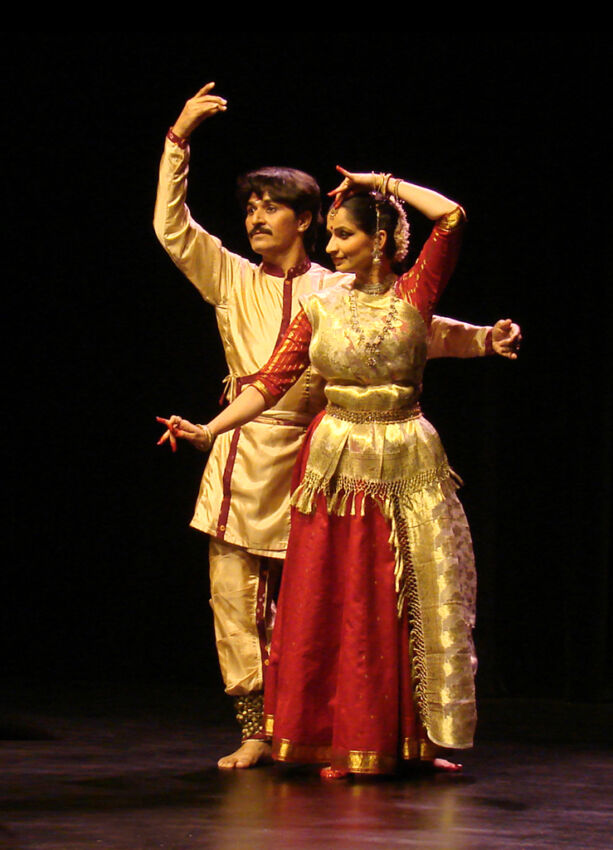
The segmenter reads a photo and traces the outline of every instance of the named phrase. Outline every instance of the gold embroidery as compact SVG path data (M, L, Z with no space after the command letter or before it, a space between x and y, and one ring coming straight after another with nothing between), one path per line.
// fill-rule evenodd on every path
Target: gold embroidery
M460 226L466 219L466 214L464 210L460 205L458 207L449 213L445 214L437 223L438 227L442 230L448 232L453 230Z
M270 737L273 735L274 729L274 716L266 714L264 717L264 731L267 736Z
M402 745L402 758L405 760L418 760L431 761L437 756L439 749L436 745L432 744L430 741L418 738L404 738Z
M397 765L397 758L370 750L355 750L345 751L335 750L329 746L313 746L295 743L288 739L273 739L273 756L277 761L290 762L301 762L315 764L329 763L336 768L349 770L354 773L392 773ZM400 755L403 760L419 760L432 761L437 755L440 749L427 739L415 738L403 738ZM265 730L269 732L271 727L267 725ZM273 717L268 715L267 722Z
M353 773L389 773L394 771L397 763L397 759L393 757L383 755L375 751L350 750L346 755L339 755L333 754L331 762L333 767L343 767Z
M276 398L268 389L264 383L260 380L256 378L250 385L260 392L264 399L268 407L272 407L276 402Z
M333 403L329 403L326 408L326 412L330 415L341 420L356 423L363 423L367 422L382 423L407 421L421 416L421 408L418 404L410 408L395 410L349 410Z
M291 762L318 763L323 763L330 762L331 758L331 748L327 746L313 746L294 743L288 739L282 738L280 739L273 739L272 754L274 759L278 761Z
M398 479L389 481L369 479L358 479L340 474L327 481L314 471L307 469L301 483L292 496L291 503L302 513L309 514L314 511L317 496L321 493L325 495L328 505L328 513L345 516L347 500L351 494L363 493L379 502L396 497L402 500L408 507L411 501L410 495L432 485L451 483L451 470L446 463L434 469L422 471L406 479ZM455 489L454 483L451 488Z

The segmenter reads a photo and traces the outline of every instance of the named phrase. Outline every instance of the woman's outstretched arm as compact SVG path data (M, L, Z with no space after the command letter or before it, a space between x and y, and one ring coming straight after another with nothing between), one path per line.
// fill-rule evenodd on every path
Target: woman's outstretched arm
M308 352L312 329L305 312L301 309L289 327L283 339L251 385L247 386L233 402L206 425L196 425L175 414L168 419L157 417L158 421L166 425L168 429L157 443L160 444L168 440L174 451L176 447L176 439L184 439L201 451L208 451L217 435L237 428L253 420L268 408L273 406L297 380L309 364Z

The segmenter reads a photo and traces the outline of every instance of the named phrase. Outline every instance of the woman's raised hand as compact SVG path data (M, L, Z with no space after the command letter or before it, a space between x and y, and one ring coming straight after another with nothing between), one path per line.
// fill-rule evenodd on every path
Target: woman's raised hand
M329 196L334 197L333 208L338 208L342 203L344 199L360 189L366 189L371 190L375 188L377 175L373 173L351 173L337 164L336 170L343 175L343 179L339 186L327 193Z
M222 97L210 93L215 86L215 82L209 82L204 86L191 98L187 102L172 129L175 134L183 139L187 139L191 134L203 121L212 116L227 109L227 101Z

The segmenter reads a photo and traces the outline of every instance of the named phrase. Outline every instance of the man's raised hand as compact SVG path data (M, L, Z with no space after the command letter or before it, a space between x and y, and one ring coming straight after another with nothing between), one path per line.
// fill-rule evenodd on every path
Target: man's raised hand
M227 109L227 101L222 97L210 93L215 86L215 82L209 82L204 86L191 98L185 104L182 111L172 129L177 136L186 140L191 134L203 121L212 116Z

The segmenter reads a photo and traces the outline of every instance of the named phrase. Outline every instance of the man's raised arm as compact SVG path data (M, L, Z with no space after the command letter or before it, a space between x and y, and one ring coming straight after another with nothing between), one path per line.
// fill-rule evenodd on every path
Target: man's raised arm
M188 143L191 133L206 119L226 109L226 100L210 93L215 83L208 83L192 98L187 101L179 117L167 135L164 152L160 166L158 187L154 217L154 229L158 239L175 264L199 290L205 299L216 305L224 302L223 282L228 277L224 272L224 265L241 260L223 249L220 240L209 234L192 218L186 202L190 153Z

